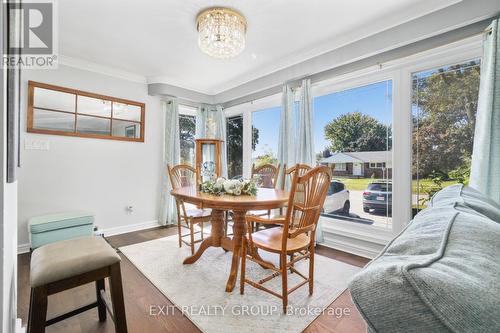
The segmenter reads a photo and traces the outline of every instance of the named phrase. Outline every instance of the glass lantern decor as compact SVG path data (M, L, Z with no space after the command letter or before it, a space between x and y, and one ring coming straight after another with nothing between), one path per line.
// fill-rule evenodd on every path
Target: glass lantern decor
M196 139L196 169L198 181L198 185L202 183L209 180L215 179L221 175L221 158L222 140L216 139Z

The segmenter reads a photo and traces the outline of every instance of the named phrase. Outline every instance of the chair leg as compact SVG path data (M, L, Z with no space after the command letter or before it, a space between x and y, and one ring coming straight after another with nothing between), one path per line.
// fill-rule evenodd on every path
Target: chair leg
M98 307L98 317L100 322L102 322L106 321L107 314L106 311L106 307L101 294L101 290L105 290L105 283L104 279L100 279L95 282L96 292L97 301Z
M125 308L121 275L120 266L121 264L117 263L110 266L110 284L112 305L115 325L115 329L116 333L127 333L127 328Z
M314 248L314 244L311 244L309 251L309 294L311 295L313 294L314 280L314 253L315 249Z
M179 215L178 217L177 226L178 230L178 234L179 248L183 247L182 246L182 233L181 228L182 230L181 223L181 219Z
M48 295L46 286L42 286L31 289L31 301L30 305L28 325L28 333L45 333L45 327L47 311L47 301Z
M194 255L195 251L194 244L194 227L193 222L192 224L190 220L189 222L190 236L190 243L191 255Z
M282 280L282 294L283 308L283 312L285 315L287 311L288 301L288 297L287 276L287 257L286 253L281 253L280 256L280 261Z
M245 279L246 269L246 262L247 248L247 244L246 237L243 237L241 252L241 265L240 284L240 294L244 294Z

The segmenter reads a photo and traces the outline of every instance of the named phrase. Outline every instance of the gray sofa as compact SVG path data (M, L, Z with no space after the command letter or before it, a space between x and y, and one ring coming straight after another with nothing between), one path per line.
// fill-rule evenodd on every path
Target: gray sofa
M500 205L482 195L474 189L460 185L453 185L442 190L434 196L426 209L417 214L413 221L368 265L350 282L350 288L353 300L368 325L368 332L417 332L421 333L440 332L500 332Z

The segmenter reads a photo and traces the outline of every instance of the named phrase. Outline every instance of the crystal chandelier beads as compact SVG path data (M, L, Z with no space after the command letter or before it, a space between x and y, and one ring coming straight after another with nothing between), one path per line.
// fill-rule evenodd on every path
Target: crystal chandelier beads
M197 29L199 33L198 44L201 50L205 53L216 58L232 58L242 52L245 47L246 19L236 11L226 8L214 7L202 11L197 17Z

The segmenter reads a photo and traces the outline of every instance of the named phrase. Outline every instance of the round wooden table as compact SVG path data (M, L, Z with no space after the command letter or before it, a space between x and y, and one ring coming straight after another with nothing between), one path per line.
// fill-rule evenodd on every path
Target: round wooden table
M206 249L210 247L219 247L232 252L232 263L229 277L226 286L226 291L231 292L234 288L237 276L242 242L242 238L246 233L246 227L245 216L248 211L257 210L268 210L282 207L287 203L289 196L289 192L278 189L259 188L256 196L243 195L239 196L225 195L218 196L201 192L196 186L189 186L172 190L171 194L178 199L188 203L195 204L203 208L212 208L211 229L211 235L202 242L195 254L185 259L183 264L191 264L197 261ZM233 211L233 238L225 237L223 232L224 216L224 212L229 210ZM252 250L252 255L259 257L256 250Z

